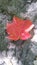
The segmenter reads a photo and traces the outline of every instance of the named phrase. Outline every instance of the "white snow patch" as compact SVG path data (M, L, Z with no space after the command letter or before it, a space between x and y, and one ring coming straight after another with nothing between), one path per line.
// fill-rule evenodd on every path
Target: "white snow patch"
M32 39L30 40L33 42L37 42L37 29L34 30L34 35Z
M37 1L36 3L32 3L29 7L28 12L29 12L33 11L37 9Z

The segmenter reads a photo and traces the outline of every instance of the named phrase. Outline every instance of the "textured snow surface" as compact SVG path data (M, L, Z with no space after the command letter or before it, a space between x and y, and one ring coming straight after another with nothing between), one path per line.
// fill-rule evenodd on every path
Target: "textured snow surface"
M34 61L34 60L37 55L37 2L30 4L28 8L26 9L28 9L26 13L26 14L21 13L22 18L23 17L28 17L27 16L31 19L35 25L34 35L32 39L30 40L32 41L24 42L26 43L22 46L24 47L20 49L20 48L16 46L15 48L15 46L10 44L10 46L8 46L9 50L7 51L3 50L5 51L0 52L0 65L24 65L22 64L27 65L34 65L32 64L37 65L37 60ZM2 23L6 24L7 21L8 23L8 16L7 15L3 15L1 12L0 17L0 23L2 20ZM30 2L30 1L29 0L29 2ZM5 25L4 24L4 26L5 26ZM25 16L25 15L26 15L26 16Z

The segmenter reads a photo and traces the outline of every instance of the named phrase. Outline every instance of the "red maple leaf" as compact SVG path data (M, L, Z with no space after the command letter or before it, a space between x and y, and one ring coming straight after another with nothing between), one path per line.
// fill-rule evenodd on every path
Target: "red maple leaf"
M15 16L14 15L12 22L11 23L7 23L6 26L6 30L8 34L7 38L11 40L17 41L18 40L26 40L30 38L31 36L32 35L28 32L30 31L32 31L30 30L34 27L34 23L33 25L32 22L29 20L23 20Z

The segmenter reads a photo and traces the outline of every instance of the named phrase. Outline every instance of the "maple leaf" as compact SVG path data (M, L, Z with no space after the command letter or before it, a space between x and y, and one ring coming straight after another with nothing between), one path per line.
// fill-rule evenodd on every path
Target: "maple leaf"
M31 34L29 32L33 29L34 25L30 20L23 20L15 16L14 15L12 22L11 23L7 23L6 26L6 30L8 34L7 38L11 40L17 41L18 40L26 40L30 38L31 36Z

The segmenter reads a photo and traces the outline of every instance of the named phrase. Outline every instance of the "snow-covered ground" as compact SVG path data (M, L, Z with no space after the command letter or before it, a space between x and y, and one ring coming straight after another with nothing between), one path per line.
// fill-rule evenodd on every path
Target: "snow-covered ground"
M21 13L21 16L25 17L28 16L33 22L35 24L34 35L33 38L31 39L30 45L28 46L28 43L27 44L25 43L23 50L24 49L23 52L24 55L21 56L24 58L25 62L26 62L25 65L26 65L26 63L28 63L28 65L34 65L32 64L34 62L35 65L35 62L37 63L37 61L34 61L35 56L37 56L37 2L33 3L28 7L28 10L27 10L26 14ZM18 48L15 47L14 45L10 45L9 50L7 52L6 51L0 52L0 65L24 65L22 64L23 59L22 58L18 59L20 53L21 54L22 52L21 50L18 50ZM3 23L6 23L6 21L8 21L8 17L6 15L0 14L0 21L3 20ZM15 50L17 51L15 52ZM27 15L25 16L25 15ZM27 47L29 47L27 48ZM24 50L26 50L24 51ZM29 48L29 49L28 48ZM17 52L18 51L18 52ZM37 64L36 65L37 65Z

